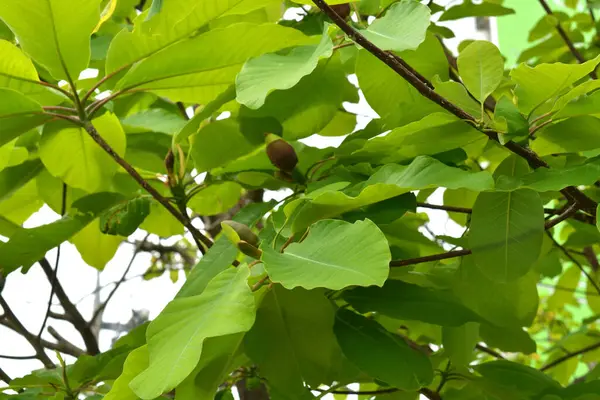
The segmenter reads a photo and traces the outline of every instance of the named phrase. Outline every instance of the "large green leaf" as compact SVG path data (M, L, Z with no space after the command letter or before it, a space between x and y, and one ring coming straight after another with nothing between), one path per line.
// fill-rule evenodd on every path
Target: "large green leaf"
M404 339L387 331L378 323L346 309L340 309L336 316L334 329L338 342L344 353L359 369L366 372L373 377L394 387L405 390L415 390L427 385L433 380L433 368L431 362L425 354L409 346Z
M101 232L98 219L95 219L70 239L70 242L74 244L86 264L99 270L103 270L107 263L115 256L116 252L120 245L126 238L122 236L108 235Z
M424 97L404 79L377 58L365 50L360 50L358 56L355 70L361 88L369 104L382 119L382 128L385 130L404 125L410 122L417 121L430 114L437 112L445 112L442 108ZM439 75L442 80L448 80L448 64L444 51L439 42L433 35L427 35L426 40L414 51L406 51L399 54L407 63L428 79L432 79L435 75Z
M218 388L227 378L231 370L235 368L241 364L245 358L242 353L243 333L239 333L230 335L208 338L205 342L203 351L198 364L192 373L175 389L176 395L175 400L200 399L209 399L214 398Z
M363 184L362 184L350 195L335 188L322 188L307 199L297 199L285 207L286 214L289 218L293 213L292 224L292 232L300 231L317 220L338 215L357 208L376 203L415 190L442 187L453 189L463 188L475 191L491 190L494 185L491 175L487 172L472 173L456 168L450 167L432 158L424 156L419 156L408 166L393 164L388 164L382 167Z
M192 210L201 215L208 216L223 213L235 206L240 199L242 192L242 188L237 182L225 182L217 184L212 184L201 190L190 199L187 204Z
M358 221L353 224L337 220L322 220L311 226L308 235L302 243L293 243L286 248L284 254L272 249L271 243L266 243L261 246L263 253L262 258L265 268L273 282L281 283L285 288L292 289L298 287L309 289L321 287L337 290L350 286L382 286L388 277L391 258L386 237L371 220Z
M486 139L473 126L447 113L433 113L420 120L392 130L386 136L376 137L368 141L350 156L351 160L376 162L381 164L406 161L421 155L432 155L468 145L478 140Z
M172 45L152 55L135 65L116 86L122 90L133 89L144 89L177 101L186 101L204 103L213 99L235 81L236 76L248 58L294 46L308 44L314 40L294 29L272 24L257 25L245 23L240 23L221 29L212 30L189 40ZM229 49L225 53L220 49Z
M131 65L147 57L172 44L191 36L211 21L221 17L244 14L276 2L276 0L207 0L192 4L185 0L170 0L165 3L161 12L149 21L145 22L146 15L142 14L136 18L133 32L123 29L112 41L108 52L106 66L107 72L113 72L118 69Z
M464 366L469 365L473 358L473 353L475 346L478 342L479 338L479 324L471 322L458 327L442 327L442 343L444 350L444 354L448 356L453 366Z
M476 371L486 378L500 385L514 388L524 395L533 397L543 391L554 388L559 389L560 385L545 374L533 368L518 363L505 360L497 360L490 362L481 364L476 367Z
M45 126L40 145L40 158L50 173L54 176L59 177L70 186L92 192L106 186L108 182L117 170L118 165L88 134L83 128L77 127L68 122L56 122ZM106 113L92 122L97 131L116 152L121 156L125 153L126 141L125 135L117 117L110 113Z
M462 304L451 292L444 290L434 290L396 280L388 280L382 288L369 287L365 288L357 288L344 292L343 298L355 309L361 313L376 312L394 318L402 320L416 320L438 325L456 327L469 322L477 322L482 321L480 317Z
M534 271L515 281L508 283L499 283L486 277L473 261L472 255L462 259L461 266L455 277L454 293L464 304L491 323L499 327L512 328L531 325L538 311L538 300L537 284L539 275Z
M22 187L39 174L43 170L43 166L40 160L36 158L25 162L16 166L10 167L0 172L0 202L8 198L16 191Z
M481 324L480 329L481 338L488 346L509 352L519 352L525 354L531 354L536 352L536 342L531 338L527 332L519 328L501 328L487 324Z
M497 47L493 44L487 41L474 41L461 51L457 61L458 67L462 80L469 91L480 103L484 103L487 97L493 93L498 87L503 79L504 69L504 61Z
M328 25L327 23L321 41L318 45L302 46L292 49L289 53L282 55L276 53L266 54L250 60L246 62L236 79L236 98L238 102L252 109L260 108L264 103L268 94L275 90L285 90L293 87L305 76L310 74L317 66L320 59L330 57L333 52L333 44L328 34Z
M125 361L121 375L116 379L111 388L104 398L106 400L138 400L139 398L132 390L129 386L129 383L140 373L148 367L149 362L148 345L143 345L130 353Z
M490 278L499 282L509 282L526 275L540 254L544 233L544 216L543 207L539 194L529 189L521 189L511 192L492 192L480 193L473 207L469 237L469 243L476 263L484 274Z
M15 34L20 45L29 56L43 66L57 79L77 80L80 72L87 67L90 57L90 37L100 18L100 0L20 0L6 2L0 9L0 16Z
M539 106L548 100L559 96L563 91L595 69L600 61L600 56L594 59L581 64L564 64L560 63L548 64L542 64L532 67L525 64L521 64L511 72L511 78L517 85L515 91L518 101L518 106L522 113L528 115Z
M592 185L600 175L600 159L593 159L586 163L580 165L576 165L563 168L540 168L519 178L520 187L529 188L541 192L558 191L568 186Z
M109 235L113 235L128 236L135 232L139 226L150 212L150 200L146 197L137 197L117 205L104 213L100 219L100 230Z
M391 50L400 52L407 50L415 50L425 40L426 32L430 22L431 13L428 7L415 0L401 0L390 7L382 18L377 19L365 30L360 31L364 36L382 50Z
M17 47L13 44L4 40L0 40L0 87L12 89L19 92L40 103L46 104L50 104L61 101L59 96L43 86L38 77L38 74L31 60Z
M442 21L446 21L455 20L467 17L490 17L507 15L516 13L513 9L507 8L497 2L489 1L484 1L478 4L475 3L471 0L466 0L462 3L451 7L442 14L439 20Z
M327 380L333 361L333 354L337 346L335 337L333 333L334 315L333 307L322 291L309 291L299 288L289 291L277 284L265 295L257 312L256 323L245 337L245 348L252 361L257 364L261 372L271 385L283 389L289 393L306 391L304 383L316 387Z
M10 89L0 88L0 146L4 145L25 132L51 119L47 116L42 115L43 111L39 104L22 94Z
M172 389L182 382L194 369L200 359L204 342L208 338L233 334L247 331L252 327L255 317L254 298L247 282L249 271L247 267L241 266L236 269L227 269L212 279L202 294L196 296L175 298L148 327L147 336L149 355L149 367L132 381L130 385L136 394L143 399L153 399L163 393Z
M541 155L546 155L558 153L576 152L583 151L592 150L600 148L600 138L597 133L600 128L600 119L590 116L577 116L560 121L555 124L549 125L537 133L538 138L532 143L532 149Z
M0 244L0 264L2 268L2 273L5 275L22 266L26 268L32 265L39 260L44 257L45 253L67 240L85 227L102 212L123 199L121 195L114 193L97 193L85 197L74 202L70 211L58 221L45 225L29 229L22 228L13 234L7 243Z

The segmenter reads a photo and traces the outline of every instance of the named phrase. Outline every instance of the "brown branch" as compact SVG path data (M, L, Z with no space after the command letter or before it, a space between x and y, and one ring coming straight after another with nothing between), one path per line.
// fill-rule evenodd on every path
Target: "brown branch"
M596 255L592 247L593 246L585 246L583 250L583 254L586 258L588 261L594 272L598 272L600 269L600 263L599 263Z
M587 272L581 263L574 258L568 250L557 241L549 231L546 231L547 236L551 239L555 246L557 246L566 257L577 266L580 271L584 274L586 278L594 287L598 294L600 294L600 287L593 277Z
M81 104L85 106L85 104L89 98L95 91L97 89L105 82L132 65L133 64L127 64L106 75L98 81L95 85L90 88L82 98L81 100Z
M76 109L70 107L58 106L44 106L41 108L45 111L61 111L70 113L76 115L78 113Z
M212 246L213 242L192 225L191 221L184 216L163 196L153 187L128 163L118 154L112 148L101 136L91 123L87 122L84 127L92 139L103 148L103 150L107 153L122 167L126 170L133 179L180 222L190 231L200 251L204 254L206 251L202 244L208 248Z
M80 334L85 344L87 352L91 355L95 355L100 353L97 340L91 329L89 327L86 321L76 307L70 300L64 289L59 281L56 281L55 290L56 297L58 298L65 313L70 319L70 321L75 328ZM47 259L44 258L38 261L38 262L49 280L51 281L53 276L53 270Z
M56 329L49 325L48 330L49 334L58 342L55 344L49 342L46 343L52 347L52 348L66 354L73 355L74 357L78 357L81 355L85 354L85 351L81 349L67 340L61 335L60 335Z
M482 352L486 353L498 359L505 359L501 354L489 348L488 347L478 343L475 347Z
M545 371L554 367L570 359L578 356L595 350L600 348L600 342L594 344L581 349L575 352L566 354L567 355L562 356L540 368L540 371Z
M402 260L392 260L389 265L392 267L401 267L419 264L428 262L437 261L454 258L466 256L471 254L473 251L466 249L464 250L458 250L440 254L410 259Z
M471 115L442 96L423 83L400 62L401 58L391 54L379 48L354 29L344 20L323 0L313 0L313 3L318 7L343 31L355 42L368 51L387 65L398 74L402 77L422 95L445 109L461 119L472 122L476 122L476 118ZM570 186L560 191L571 201L576 201L588 212L592 215L595 215L597 203L574 187ZM535 168L546 167L550 166L544 161L534 152L511 141L503 146L527 160L530 165ZM492 140L499 142L498 132L490 130L481 131Z
M578 207L577 203L573 203L567 208L561 214L556 217L552 219L547 220L545 224L545 228L546 230L550 229L555 226L564 221L572 216L578 211Z
M160 255L172 253L178 254L183 260L185 264L189 265L193 265L196 263L196 259L191 255L187 251L185 247L179 246L175 244L173 245L164 245L145 241L141 241L136 243L131 243L139 247L139 252L156 252L160 254Z
M7 321L2 321L2 324L9 327L27 340L36 352L36 358L40 360L47 369L51 369L55 368L55 365L45 352L40 340L33 334L26 329L11 309L3 297L0 294L0 304L4 311L4 318Z
M8 374L0 367L0 380L4 381L5 383L10 384L11 380L12 380Z
M580 64L586 62L585 58L582 55L577 49L565 31L560 24L561 23L557 20L556 30L563 40L573 55ZM545 11L549 16L553 16L553 13L548 4L546 0L539 0L540 5L542 6ZM593 79L597 79L597 76L594 70L588 75Z

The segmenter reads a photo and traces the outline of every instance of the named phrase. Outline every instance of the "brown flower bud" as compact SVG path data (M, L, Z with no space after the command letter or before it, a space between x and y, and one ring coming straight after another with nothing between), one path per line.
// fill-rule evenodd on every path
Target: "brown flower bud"
M272 164L279 169L286 172L292 172L298 163L298 157L293 147L283 139L273 134L268 134L266 139L267 141L267 149L266 147L267 154Z
M333 5L329 6L342 18L347 19L351 12L351 9L350 4L346 3L346 4Z
M261 250L245 241L240 241L237 245L238 249L244 254L248 256L256 259L260 259L262 255L262 251Z

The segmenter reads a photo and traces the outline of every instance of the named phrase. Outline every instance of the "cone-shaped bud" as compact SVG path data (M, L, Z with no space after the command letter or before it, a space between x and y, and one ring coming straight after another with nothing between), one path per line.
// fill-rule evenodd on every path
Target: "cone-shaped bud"
M347 4L332 5L330 6L338 15L344 19L347 19L351 12L351 9L350 4L346 3Z
M267 154L272 164L279 169L286 172L292 172L298 163L298 158L294 149L291 145L277 135L269 134L266 137L267 149L266 147Z
M242 240L242 241L238 242L237 246L240 251L244 254L248 256L256 259L260 259L262 255L262 251L256 247L252 245L247 242Z
M235 244L240 241L244 241L248 244L253 246L257 246L259 242L258 236L247 226L238 222L230 220L227 220L220 223L224 230L224 234ZM236 235L231 235L234 231Z

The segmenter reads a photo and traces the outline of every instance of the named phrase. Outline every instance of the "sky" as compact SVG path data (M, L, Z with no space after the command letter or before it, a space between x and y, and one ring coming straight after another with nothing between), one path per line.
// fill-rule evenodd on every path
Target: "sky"
M62 245L58 276L70 298L78 307L85 318L89 319L93 314L94 296L98 284L105 287L99 292L103 300L113 287L110 283L119 280L132 256L134 245L122 244L117 253L100 274L94 269L86 265L73 245L67 242ZM150 253L141 253L136 258L124 284L119 289L105 310L104 321L125 323L131 318L132 310L146 310L153 319L175 295L183 283L184 277L182 272L177 283L172 283L167 274L146 282L140 277L150 265ZM40 267L36 264L26 275L16 272L9 275L2 294L22 323L32 332L37 333L45 313L50 292L50 285ZM14 332L0 326L0 355L24 356L35 354L27 342ZM474 18L443 24L454 30L457 37L446 42L449 48L455 51L460 41L469 38L497 41L493 34L490 39L486 34L476 31ZM463 229L449 219L444 211L421 209L430 216L430 229L435 233L459 236ZM8 360L0 358L0 366L12 377L22 376L43 366L36 360ZM357 114L357 129L361 129L373 118L377 118L377 114L370 108L361 92L359 104L344 104L347 110ZM66 339L83 348L83 342L70 324L62 321L50 320L48 325L58 330ZM31 217L24 226L29 228L49 223L61 217L45 206ZM303 140L306 144L317 147L337 146L344 137L323 137L315 135ZM115 332L103 330L100 335L100 348L104 351L110 348ZM438 191L430 197L429 202L442 205L442 192ZM266 200L285 198L285 192L268 192ZM142 232L136 232L129 240L141 240L146 235ZM48 260L54 265L56 249L47 254ZM284 18L294 18L293 11L289 11ZM49 340L54 340L46 331L42 336ZM356 76L351 76L350 81L356 85ZM177 237L161 243L176 242ZM52 309L60 312L60 305ZM51 359L56 360L56 355L50 354ZM67 357L67 362L74 362L72 358ZM496 25L492 20L492 31ZM157 237L150 237L153 242Z

